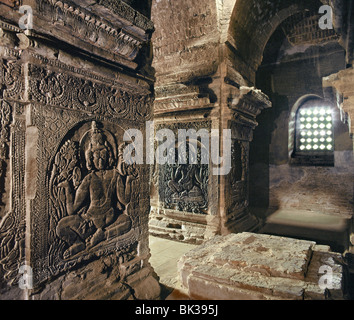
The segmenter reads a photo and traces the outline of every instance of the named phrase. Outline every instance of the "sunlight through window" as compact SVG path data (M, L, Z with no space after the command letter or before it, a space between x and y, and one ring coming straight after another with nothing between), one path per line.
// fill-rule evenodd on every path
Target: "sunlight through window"
M326 107L313 107L300 110L298 120L298 127L300 130L300 137L301 137L298 141L299 144L298 147L300 151L333 151L333 135L332 112L330 108Z

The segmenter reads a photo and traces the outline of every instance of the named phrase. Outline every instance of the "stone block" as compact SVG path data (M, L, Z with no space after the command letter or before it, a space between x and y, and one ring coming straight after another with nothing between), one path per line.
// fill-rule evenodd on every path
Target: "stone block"
M195 299L230 300L258 300L279 299L284 300L325 299L325 289L322 284L326 282L331 298L342 299L343 269L340 263L340 254L331 252L329 247L317 246L315 242L275 236L245 232L226 236L218 236L187 253L178 261L178 266L181 284L188 290L190 296ZM332 271L326 275L331 276L327 283L323 277L325 273L324 269Z

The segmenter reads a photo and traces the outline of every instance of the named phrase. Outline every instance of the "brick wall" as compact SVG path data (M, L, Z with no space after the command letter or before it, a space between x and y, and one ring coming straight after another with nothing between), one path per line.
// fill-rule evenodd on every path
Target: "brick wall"
M218 64L218 51L219 35L217 31L217 13L215 1L207 0L200 2L189 0L169 1L171 0L154 0L152 8L152 21L154 22L156 31L153 36L154 69L156 70L157 82L156 86L162 83L170 82L169 83L190 81L197 77L212 74L217 70Z
M272 209L293 209L306 210L347 217L351 217L353 212L354 178L353 159L351 150L346 152L336 152L337 165L334 167L295 167L287 164L283 165L270 165L270 192L269 207Z

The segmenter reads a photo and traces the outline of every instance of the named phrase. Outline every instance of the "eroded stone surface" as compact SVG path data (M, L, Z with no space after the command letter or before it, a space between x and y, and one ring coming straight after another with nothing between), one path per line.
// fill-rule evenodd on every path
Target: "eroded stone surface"
M218 236L184 255L179 262L180 279L184 287L188 288L190 295L195 298L212 299L293 299L324 299L324 288L319 286L320 279L324 272L320 267L330 268L332 277L330 292L333 297L342 298L342 267L338 262L340 255L330 251L329 247L323 246L317 246L315 242L260 234L245 233L222 236Z

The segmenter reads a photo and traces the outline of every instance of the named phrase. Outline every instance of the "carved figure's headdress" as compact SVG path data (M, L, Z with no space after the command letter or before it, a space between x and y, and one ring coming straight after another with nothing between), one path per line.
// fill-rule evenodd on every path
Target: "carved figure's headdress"
M91 171L94 169L93 160L93 151L105 149L108 153L108 161L107 166L109 170L114 166L116 159L114 151L114 147L115 145L113 135L103 130L98 127L96 121L93 121L91 125L91 129L86 133L82 139L82 143L81 144L84 149L86 164L87 169Z

